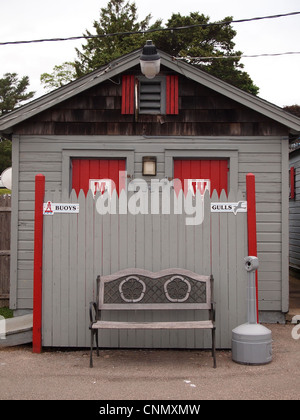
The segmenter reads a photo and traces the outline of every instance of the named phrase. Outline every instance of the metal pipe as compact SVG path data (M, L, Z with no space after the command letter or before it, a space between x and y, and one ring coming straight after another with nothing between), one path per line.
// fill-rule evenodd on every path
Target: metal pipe
M248 285L247 289L248 299L248 306L247 310L248 322L250 324L257 324L257 311L256 304L257 306L256 293L256 271L258 267L258 258L253 256L249 256L245 258L245 268L248 273Z

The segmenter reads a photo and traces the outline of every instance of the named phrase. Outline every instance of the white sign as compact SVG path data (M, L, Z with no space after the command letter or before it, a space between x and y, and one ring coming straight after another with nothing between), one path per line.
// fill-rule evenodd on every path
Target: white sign
M61 213L59 214L66 213L79 213L79 203L53 203L50 201L46 202L48 203L44 203L43 212L44 215L52 215L55 213Z
M101 194L104 194L104 192L108 191L109 195L111 195L111 179L90 179L89 182L89 188L92 192L95 197L96 194L98 190Z
M188 179L188 190L192 192L193 196L194 195L196 194L196 190L199 190L201 195L205 196L204 195L206 190L208 190L210 195L210 179Z
M211 203L211 212L221 212L234 213L235 215L239 212L247 212L247 202L245 201L238 201L240 202L232 203L221 203L223 202L216 203Z

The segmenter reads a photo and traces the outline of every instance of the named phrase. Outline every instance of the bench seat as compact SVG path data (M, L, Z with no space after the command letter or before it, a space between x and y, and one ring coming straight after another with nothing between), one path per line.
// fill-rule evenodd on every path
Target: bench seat
M208 319L203 321L192 321L158 322L130 322L108 321L98 321L92 324L91 328L94 329L210 329L214 328L214 323Z

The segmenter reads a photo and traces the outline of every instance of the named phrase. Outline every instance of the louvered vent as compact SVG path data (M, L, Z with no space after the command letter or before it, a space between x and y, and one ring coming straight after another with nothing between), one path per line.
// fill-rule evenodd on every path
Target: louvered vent
M161 81L140 81L139 107L139 112L142 114L158 114L162 113L162 94Z

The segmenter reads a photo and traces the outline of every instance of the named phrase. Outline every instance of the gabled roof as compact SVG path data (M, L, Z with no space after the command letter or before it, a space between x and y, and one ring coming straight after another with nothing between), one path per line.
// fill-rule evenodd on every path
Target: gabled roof
M140 55L142 50L140 49L121 57L87 75L80 78L35 100L7 114L0 118L0 132L12 132L13 126L22 122L29 118L74 96L106 80L126 71L139 64ZM286 112L281 108L262 99L256 96L243 91L193 66L178 60L162 51L158 51L161 57L161 64L168 68L205 86L259 113L274 120L283 125L288 127L292 133L300 133L300 118Z

